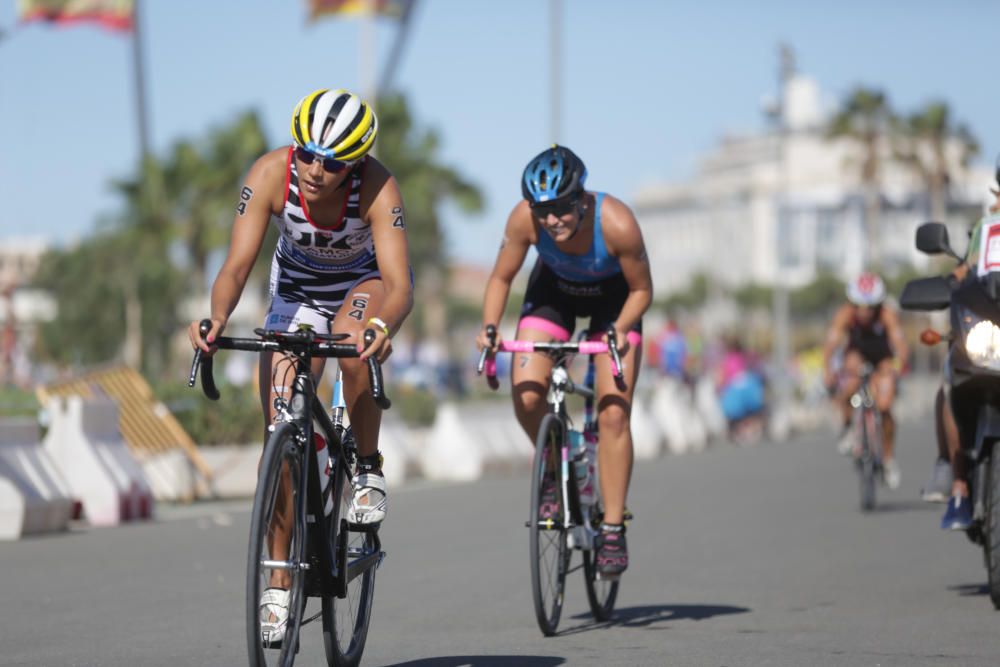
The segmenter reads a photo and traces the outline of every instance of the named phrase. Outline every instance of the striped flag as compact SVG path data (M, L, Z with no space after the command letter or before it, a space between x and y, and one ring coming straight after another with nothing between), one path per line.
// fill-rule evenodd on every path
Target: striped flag
M398 19L404 16L412 0L308 0L310 15L310 20L315 20L329 14L339 14L359 16L374 14Z
M67 25L83 22L92 22L97 23L108 29L122 31L131 31L133 27L133 0L18 0L18 15L21 22L43 21L56 24Z

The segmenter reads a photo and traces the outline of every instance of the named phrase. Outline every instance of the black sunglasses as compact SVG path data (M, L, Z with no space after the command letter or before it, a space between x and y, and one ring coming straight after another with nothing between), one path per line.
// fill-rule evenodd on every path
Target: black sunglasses
M531 203L530 206L532 213L539 218L543 219L547 218L550 214L559 217L567 215L576 211L579 203L579 198L573 198L571 199L551 202Z
M352 166L354 162L346 162L330 158L322 158L322 165L324 170L329 173L339 173ZM296 147L296 154L299 160L306 164L312 164L314 160L320 157L320 156L302 147Z

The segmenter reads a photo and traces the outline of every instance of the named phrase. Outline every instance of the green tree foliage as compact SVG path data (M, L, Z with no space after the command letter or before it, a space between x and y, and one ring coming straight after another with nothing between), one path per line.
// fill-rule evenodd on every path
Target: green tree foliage
M123 360L130 345L141 351L140 370L155 378L171 367L167 344L182 326L177 311L183 297L204 291L206 265L211 251L225 246L242 175L267 144L255 114L250 113L239 116L233 124L214 130L202 142L179 141L166 158L149 157L134 176L111 184L123 202L120 212L101 224L98 232L75 247L51 251L35 281L37 285L51 291L58 305L57 319L41 327L39 357L60 363L88 365ZM130 313L135 313L138 331L127 331Z
M861 156L855 167L862 187L865 205L865 219L869 265L876 268L880 262L878 224L880 213L880 197L882 162L882 143L888 139L895 117L886 94L881 91L860 86L849 94L828 125L827 134L829 138L849 138L861 146Z
M416 295L414 313L407 327L410 332L440 340L447 334L447 275L444 239L439 216L440 207L446 201L452 201L465 213L479 212L483 205L482 194L476 186L464 179L456 169L441 164L437 155L440 144L439 134L433 129L416 129L405 97L399 94L390 94L380 99L377 110L380 122L379 137L377 141L378 156L398 180L404 202L411 263L414 271Z
M440 226L439 209L446 200L453 201L463 212L472 213L482 210L483 198L479 189L461 176L457 169L440 164L438 154L441 139L435 129L416 129L405 97L400 94L391 94L379 100L377 111L379 119L378 158L388 167L399 183L405 205L407 229L411 259L416 273L429 266L440 267L444 261L444 237Z
M896 121L896 158L908 165L921 179L928 190L930 205L929 215L933 220L946 221L948 188L952 180L951 167L953 163L948 160L949 141L958 152L957 162L964 167L979 150L979 143L965 124L955 124L948 103L938 101L929 103L918 111Z
M820 316L824 318L832 314L833 310L845 302L845 284L833 274L825 273L817 276L815 280L807 285L792 291L789 296L789 305L793 316L798 317Z
M703 305L707 302L712 287L710 275L704 273L695 273L684 290L674 292L656 302L659 307L668 311L673 311L677 309L689 310L697 308Z

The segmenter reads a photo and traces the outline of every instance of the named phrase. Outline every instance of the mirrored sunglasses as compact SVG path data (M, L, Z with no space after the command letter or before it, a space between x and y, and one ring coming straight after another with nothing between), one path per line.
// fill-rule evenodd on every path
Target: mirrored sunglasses
M355 163L337 160L333 158L324 158L302 147L296 147L296 155L301 162L305 164L312 164L315 159L322 158L322 165L324 170L329 173L339 173L351 167Z
M536 203L530 204L531 212L537 217L541 219L547 218L550 214L559 217L567 215L576 211L580 199L574 198L572 199L559 201Z

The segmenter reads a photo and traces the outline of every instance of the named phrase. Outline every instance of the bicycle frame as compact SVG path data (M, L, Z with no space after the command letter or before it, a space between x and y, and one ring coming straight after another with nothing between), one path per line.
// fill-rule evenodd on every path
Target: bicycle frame
M624 387L623 366L618 352L615 332L613 328L607 331L608 342L581 340L575 343L520 341L502 341L498 351L511 352L526 352L549 351L558 355L551 371L546 400L550 411L562 424L562 438L556 462L559 468L563 496L568 502L567 511L563 512L563 525L556 527L550 519L540 523L540 527L549 530L558 528L566 530L568 543L571 548L591 550L597 533L591 525L590 507L580 504L578 491L573 484L569 468L570 458L570 447L568 435L569 418L566 411L565 402L566 394L579 394L585 398L585 410L584 431L594 426L593 411L595 370L594 355L608 353L611 359L613 376L619 388ZM587 374L583 386L572 381L565 366L566 355L575 352L590 355ZM480 374L485 370L491 387L496 388L495 360L484 348L476 370ZM487 335L495 342L496 330L492 326L487 328ZM580 517L579 525L573 520L574 506Z
M860 429L862 452L862 457L872 457L879 463L882 455L881 446L874 447L867 434L867 428L865 422L867 413L872 413L873 433L877 443L881 443L881 416L876 408L875 400L870 385L870 381L873 374L873 368L867 363L862 366L860 374L861 385L850 398L850 404L854 411L855 428Z
M355 345L335 342L341 337L319 335L309 331L287 333L256 330L261 339L218 338L214 344L221 349L293 353L297 360L295 377L289 397L278 402L275 423L267 428L271 433L279 423L295 424L297 432L295 440L300 450L300 488L294 490L295 506L294 519L301 534L307 535L306 559L311 562L265 561L260 565L275 569L299 569L307 572L306 596L335 595L340 598L345 597L348 583L372 567L377 567L384 557L376 527L364 530L372 535L374 544L373 552L353 562L348 561L346 520L335 528L336 544L324 518L327 494L333 494L333 516L337 516L342 496L340 484L351 479L351 455L344 443L343 415L345 407L341 388L342 376L338 366L331 420L317 396L310 363L313 357L358 357ZM314 423L318 425L327 442L327 454L333 462L330 483L324 493L313 481L321 478L313 448ZM188 384L193 386L200 366L203 392L212 400L220 398L212 374L212 357L202 357L200 349L195 352ZM383 410L392 405L384 393L380 366L374 358L368 358L369 379L373 397ZM201 326L203 337L211 329L211 322L203 319ZM370 344L375 332L365 331L365 342ZM318 559L319 573L313 574L313 563Z

